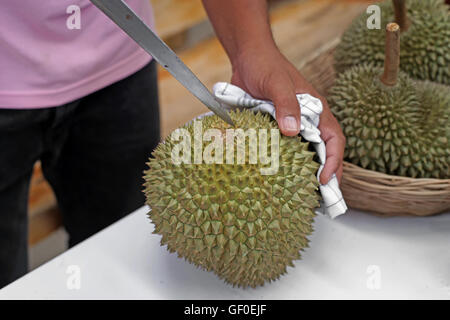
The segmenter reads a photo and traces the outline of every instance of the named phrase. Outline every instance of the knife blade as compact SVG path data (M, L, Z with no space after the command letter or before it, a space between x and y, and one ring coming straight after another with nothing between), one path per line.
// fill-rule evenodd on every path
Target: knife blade
M163 67L170 73L189 91L196 97L207 107L222 119L234 127L234 124L228 113L214 97L211 93L195 75L167 45L145 24L123 0L89 0L105 14L146 51Z

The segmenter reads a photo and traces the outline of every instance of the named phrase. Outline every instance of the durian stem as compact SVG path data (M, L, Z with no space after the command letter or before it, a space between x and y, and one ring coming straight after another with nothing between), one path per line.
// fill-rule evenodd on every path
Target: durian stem
M389 23L386 28L386 38L385 51L384 72L380 78L381 81L387 86L395 86L397 82L400 65L400 27L395 23Z
M393 0L394 7L395 13L395 19L396 23L400 26L401 32L404 32L408 30L409 26L409 21L407 13L406 0Z

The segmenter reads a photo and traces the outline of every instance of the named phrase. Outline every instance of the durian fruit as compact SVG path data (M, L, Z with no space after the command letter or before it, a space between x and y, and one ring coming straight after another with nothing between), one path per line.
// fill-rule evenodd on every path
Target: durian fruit
M385 26L389 22L396 21L400 26L402 33L401 70L414 79L421 80L428 80L443 84L450 85L450 16L448 7L443 0L388 0L379 4L381 11L381 25ZM368 29L367 24L368 14L364 13L354 20L352 24L344 34L341 42L336 49L335 56L335 67L338 72L342 72L353 66L368 63L379 67L383 67L385 34L383 29Z
M307 237L313 230L314 208L319 206L318 182L316 175L319 165L313 160L314 152L308 150L308 143L302 141L302 137L288 137L279 135L279 142L271 138L270 129L278 129L276 122L266 115L249 111L231 111L230 115L236 128L261 130L268 129L267 158L272 158L272 141L279 146L279 171L271 175L262 175L261 168L267 167L263 160L253 164L249 164L249 145L246 141L245 164L228 164L225 160L225 146L223 153L223 164L217 163L207 164L203 162L199 164L174 164L170 156L176 143L170 139L159 144L148 164L149 168L145 173L145 192L148 204L151 208L150 217L155 226L155 233L162 236L161 245L167 245L168 250L201 268L213 272L230 284L243 287L255 287L277 279L287 271L287 266L293 266L293 261L300 258L300 251L309 246ZM222 138L226 139L225 131L232 127L214 115L202 119L202 130L217 128L222 132ZM192 136L194 132L194 123L183 126ZM203 151L212 142L201 142ZM194 147L190 156L194 158Z
M332 110L342 126L347 139L345 159L364 168L389 174L417 178L450 178L450 87L427 82L412 81L406 74L399 72L399 62L400 38L398 25L392 23L387 26L386 56L385 69L375 68L368 64L353 67L338 77L328 99Z

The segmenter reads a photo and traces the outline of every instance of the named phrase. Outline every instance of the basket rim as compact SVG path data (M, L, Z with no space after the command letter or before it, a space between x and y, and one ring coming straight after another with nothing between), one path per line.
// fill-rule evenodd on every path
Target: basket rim
M351 169L358 170L362 173L366 173L368 175L373 176L377 175L379 177L377 178L394 179L400 181L411 182L415 182L415 183L419 182L426 183L437 183L439 182L445 184L450 184L450 179L423 178L414 178L402 176L392 175L372 170L366 169L354 164L344 160L343 162L344 166L346 166Z

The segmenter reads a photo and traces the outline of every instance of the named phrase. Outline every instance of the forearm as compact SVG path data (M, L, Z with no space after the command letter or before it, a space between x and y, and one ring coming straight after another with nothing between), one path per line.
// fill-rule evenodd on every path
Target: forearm
M267 0L203 0L204 6L212 23L217 35L225 49L229 57L232 64L237 61L239 56L249 50L255 52L260 49L269 50L276 47L275 43L272 36L268 15Z

